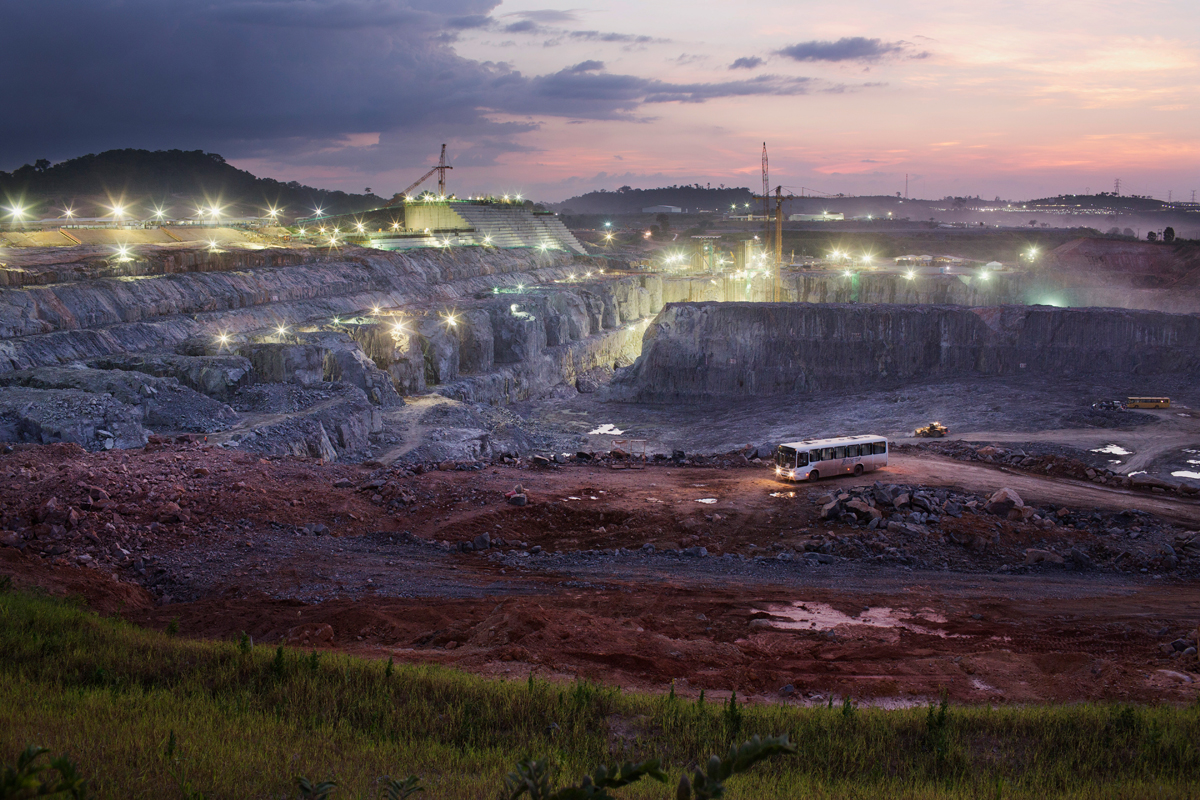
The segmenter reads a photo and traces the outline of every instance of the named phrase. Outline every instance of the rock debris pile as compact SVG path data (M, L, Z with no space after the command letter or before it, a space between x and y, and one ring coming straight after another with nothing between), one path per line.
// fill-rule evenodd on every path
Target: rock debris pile
M1094 483L1148 491L1154 493L1171 493L1188 496L1200 495L1200 487L1181 481L1169 481L1143 474L1130 476L1085 462L1067 455L1026 453L1025 449L987 445L955 440L897 445L892 448L900 452L932 452L958 460L1002 465L1034 474L1071 478Z
M819 540L821 545L836 542L827 552L847 558L895 559L914 566L937 567L951 555L959 568L964 562L1006 573L1040 567L1190 574L1200 572L1200 543L1195 532L1181 532L1144 511L1128 509L1115 513L1025 504L1017 491L1005 487L987 496L936 488L876 483L872 486L816 496L813 503L820 506L819 519L834 526L876 532Z

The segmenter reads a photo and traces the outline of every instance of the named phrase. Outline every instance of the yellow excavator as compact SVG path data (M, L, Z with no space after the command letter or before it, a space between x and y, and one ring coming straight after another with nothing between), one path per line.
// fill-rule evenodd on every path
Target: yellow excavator
M935 421L924 427L917 428L914 433L916 437L935 438L945 437L949 432L949 429L937 421Z

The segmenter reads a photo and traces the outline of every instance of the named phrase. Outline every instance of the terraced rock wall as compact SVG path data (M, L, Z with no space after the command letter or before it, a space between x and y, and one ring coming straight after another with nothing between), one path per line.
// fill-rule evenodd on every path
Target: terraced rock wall
M946 306L740 303L669 304L647 329L641 354L632 368L613 383L616 398L646 402L697 402L710 399L878 388L951 376L1025 374L1053 376L1114 373L1200 375L1200 316L1114 309L1064 309L1041 306L1002 306L978 308Z
M550 253L481 251L392 253L356 249L343 260L214 272L190 272L129 278L101 278L34 287L0 289L0 372L172 347L189 338L297 326L313 320L349 315L377 306L390 307L433 301L451 303L497 286L512 286L567 277L572 257Z

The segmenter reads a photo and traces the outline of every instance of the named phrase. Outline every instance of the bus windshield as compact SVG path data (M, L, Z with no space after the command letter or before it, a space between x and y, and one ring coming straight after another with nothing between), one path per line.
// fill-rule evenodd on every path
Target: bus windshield
M776 451L775 462L778 467L789 469L795 466L796 451L792 448L784 446L779 446Z

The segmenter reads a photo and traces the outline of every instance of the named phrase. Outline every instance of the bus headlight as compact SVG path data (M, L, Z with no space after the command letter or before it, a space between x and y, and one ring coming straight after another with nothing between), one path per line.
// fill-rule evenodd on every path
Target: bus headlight
M776 465L775 470L775 474L778 476L782 474L782 468Z

